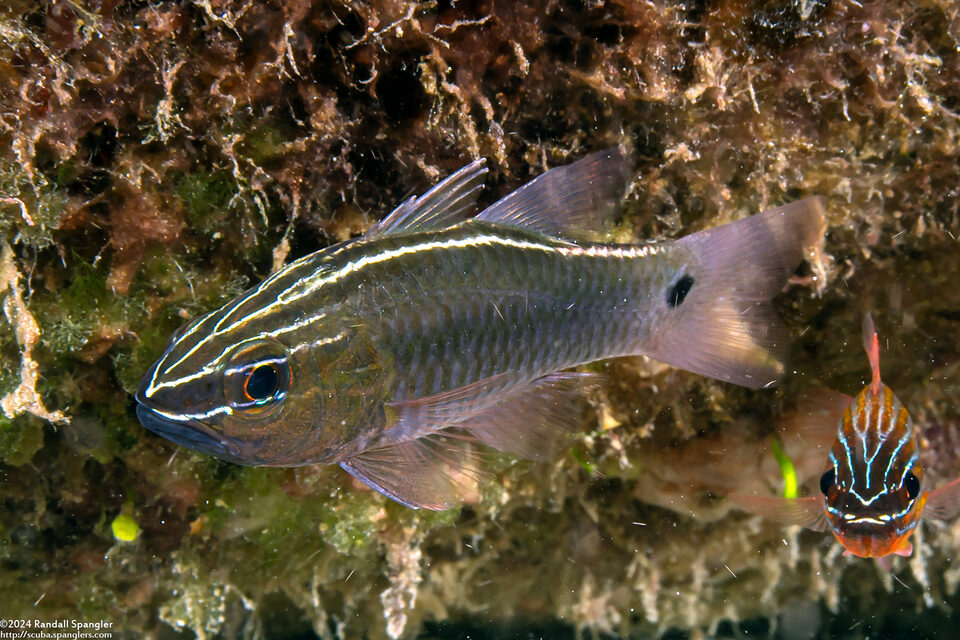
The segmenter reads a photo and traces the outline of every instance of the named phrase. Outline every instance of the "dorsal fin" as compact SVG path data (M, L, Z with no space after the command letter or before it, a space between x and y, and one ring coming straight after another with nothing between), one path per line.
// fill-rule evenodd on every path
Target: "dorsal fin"
M875 395L880 393L881 381L879 362L879 351L878 338L871 315L869 312L864 315L862 330L863 345L869 359L872 373L871 392Z
M487 171L484 159L479 159L465 166L436 185L420 197L413 196L394 209L388 216L369 229L364 237L369 238L400 232L433 229L442 229L453 225L462 220L465 214L474 204L482 187Z
M484 210L474 219L527 229L548 235L574 237L578 235L578 231L599 230L600 224L614 214L631 178L629 157L625 150L618 147L594 153L572 164L552 169L511 193Z

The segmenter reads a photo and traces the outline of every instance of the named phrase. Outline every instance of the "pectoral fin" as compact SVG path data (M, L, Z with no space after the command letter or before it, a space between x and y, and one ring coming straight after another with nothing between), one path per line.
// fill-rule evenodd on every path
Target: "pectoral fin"
M565 436L581 426L581 412L577 410L585 391L598 386L601 376L594 374L561 372L542 377L526 384L518 384L511 374L501 374L446 393L387 405L397 416L396 424L384 433L379 445L340 463L341 467L363 483L408 507L444 510L463 502L476 502L482 455L477 448L478 442L529 459L543 459L558 448Z
M960 511L960 477L949 483L938 488L928 493L926 502L922 516L942 520L947 520L956 516Z
M851 396L823 388L815 388L798 396L794 404L796 408L785 414L779 422L778 432L783 440L796 441L797 448L810 448L829 449L837 437L837 426L843 416L844 411L854 400Z
M547 459L562 446L566 436L582 428L583 418L582 404L585 393L599 386L602 376L588 373L555 373L536 380L526 387L486 411L467 420L461 425L463 429L473 434L482 442L494 448L526 459L537 460Z
M825 531L827 527L827 520L822 497L815 496L802 498L783 498L768 496L751 496L739 494L731 494L726 497L740 509L747 511L768 519L791 525L799 525L817 531Z

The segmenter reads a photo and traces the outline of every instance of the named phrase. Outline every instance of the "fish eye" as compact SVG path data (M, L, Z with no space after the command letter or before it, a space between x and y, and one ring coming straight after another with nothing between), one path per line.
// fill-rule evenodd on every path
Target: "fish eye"
M830 469L822 475L820 481L820 489L825 496L829 490L835 483L836 474L834 469Z
M280 375L274 363L267 362L258 364L253 368L248 370L244 382L244 392L247 398L255 402L267 400L275 395L279 389L280 381Z
M920 494L920 482L916 475L911 471L904 476L903 485L907 490L909 499L913 500Z
M258 340L240 344L229 357L224 372L224 390L226 401L235 410L235 414L256 417L267 415L278 409L290 388L291 380L291 373L287 351L280 345L272 341Z

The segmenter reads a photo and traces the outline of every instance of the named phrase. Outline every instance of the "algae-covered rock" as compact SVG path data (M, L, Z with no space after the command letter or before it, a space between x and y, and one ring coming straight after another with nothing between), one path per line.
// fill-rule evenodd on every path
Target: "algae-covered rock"
M960 259L960 9L952 2L836 2L490 1L12 0L0 7L0 396L0 600L4 618L109 620L115 633L217 637L575 636L579 632L639 637L671 630L681 636L773 633L854 636L942 634L958 601L960 524L924 523L912 558L896 558L889 574L870 561L843 557L831 538L734 513L705 486L692 493L675 471L709 446L718 477L777 489L780 478L743 477L735 451L763 453L778 416L815 383L854 394L868 375L858 336L862 313L871 310L881 334L884 377L917 419L926 445L926 472L937 483L959 475ZM171 333L189 317L217 307L285 262L361 232L401 201L476 157L489 158L488 203L544 170L618 143L631 150L638 175L614 238L618 241L673 238L808 195L825 195L829 224L823 255L798 272L777 302L793 333L792 361L780 390L748 391L637 358L595 365L610 377L572 448L550 463L496 462L478 504L444 513L412 512L358 485L336 468L248 469L189 452L140 428L130 394Z

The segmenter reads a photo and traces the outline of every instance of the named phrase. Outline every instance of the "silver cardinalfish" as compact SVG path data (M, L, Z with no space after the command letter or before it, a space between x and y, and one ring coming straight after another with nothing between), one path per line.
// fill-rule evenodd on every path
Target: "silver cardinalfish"
M915 425L906 408L880 377L879 342L870 313L865 315L863 326L863 344L871 366L872 380L855 399L847 397L839 417L831 423L836 425L834 442L828 458L829 466L820 479L820 495L795 499L732 495L735 504L760 515L822 531L829 528L845 550L844 555L880 558L891 554L909 556L913 549L909 540L922 516L943 519L951 518L960 511L960 479L928 492L924 487ZM835 394L824 405L826 415L837 413L828 406L836 405Z
M176 332L163 355L146 374L137 393L137 414L144 427L192 449L240 464L282 466L337 464L363 483L411 508L446 509L471 496L476 484L472 464L479 443L527 458L539 459L579 425L578 398L597 383L598 375L563 370L604 358L641 354L695 372L757 389L774 383L783 368L777 355L785 346L785 333L769 303L822 233L821 200L808 199L674 241L636 246L587 242L582 233L613 215L631 177L625 152L614 148L549 171L467 220L487 172L481 160L465 166L422 196L410 198L362 236L300 258L219 309L198 318Z

